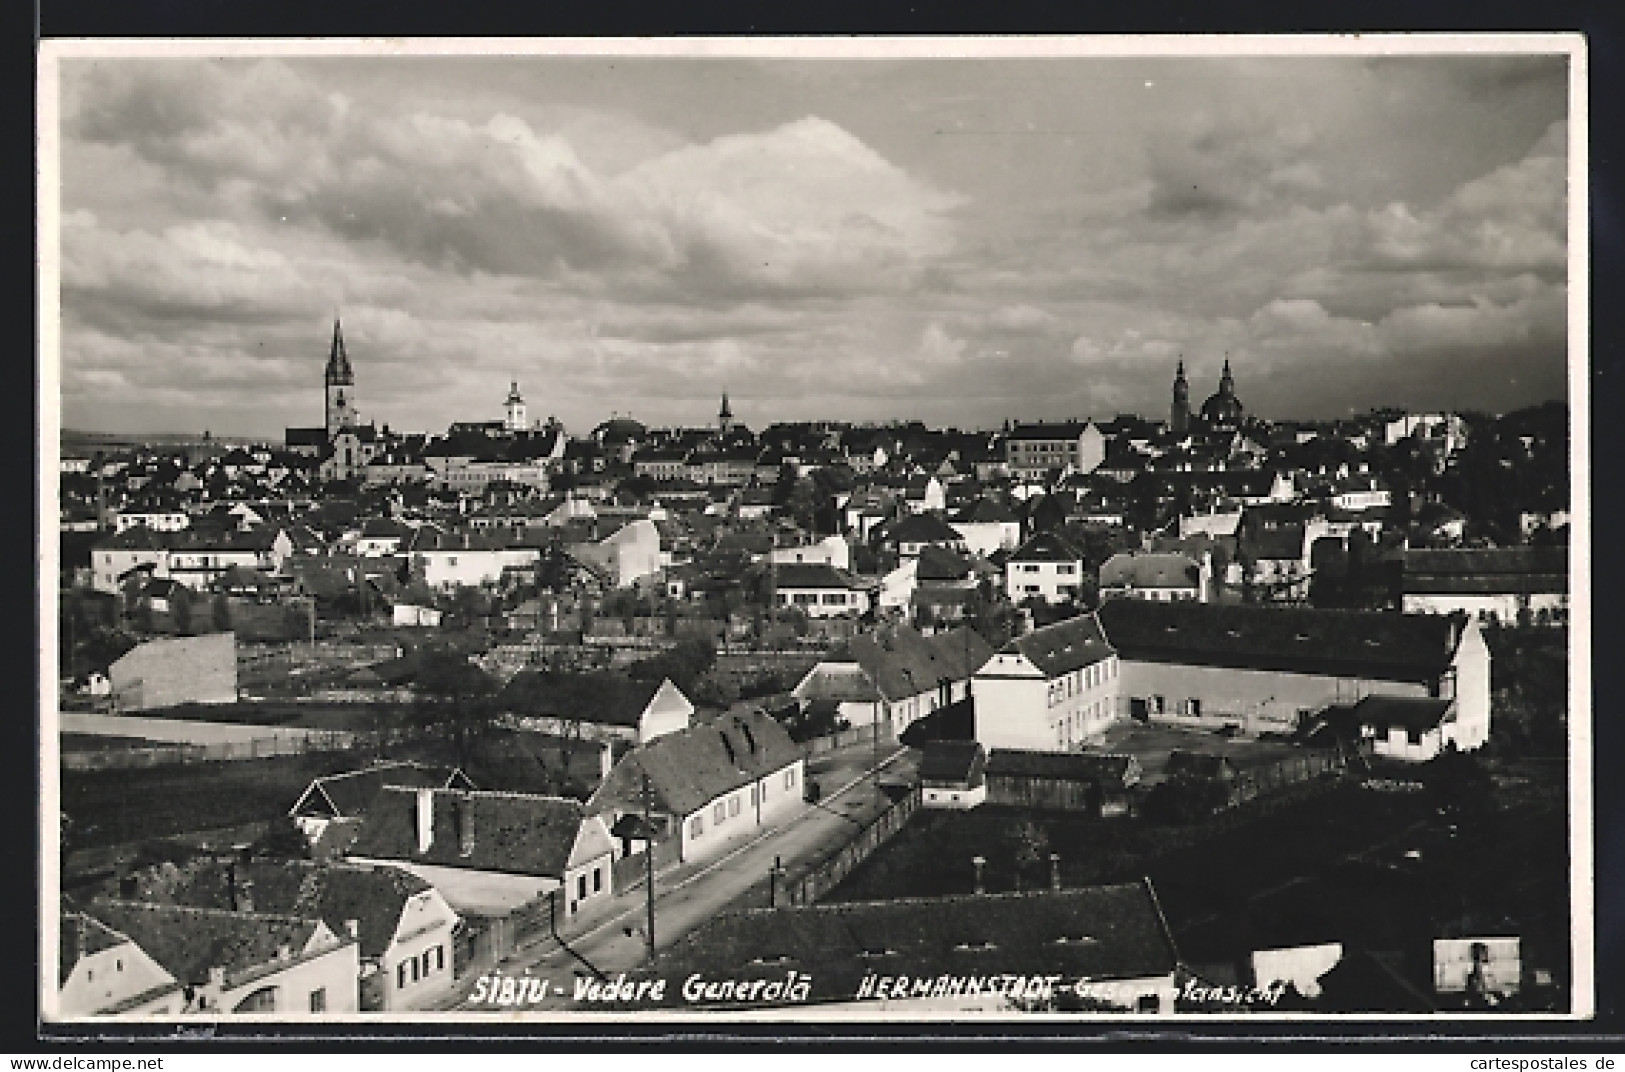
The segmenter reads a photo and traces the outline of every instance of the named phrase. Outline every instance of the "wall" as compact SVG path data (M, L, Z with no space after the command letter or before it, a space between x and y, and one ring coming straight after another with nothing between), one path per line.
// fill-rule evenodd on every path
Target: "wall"
M148 641L131 650L112 664L109 670L117 710L139 710L188 702L209 703L235 703L237 698L236 634L227 632Z
M1119 692L1126 692L1125 675L1114 656L1051 681L1040 674L1023 656L997 655L978 672L971 689L976 699L976 739L986 748L1067 749L1087 742L1124 714Z
M93 1015L154 988L175 982L174 978L133 942L125 942L81 958L58 993L57 1012L64 1016ZM128 1011L134 1013L158 1013L178 1010L182 1000L178 992L174 991ZM76 925L72 919L62 919L62 926L69 927Z
M1092 783L1062 779L1004 775L989 775L987 779L987 800L993 804L1042 810L1093 813L1098 810L1099 795Z
M1069 563L1049 562L1024 562L1012 561L1006 564L1006 593L1012 602L1019 603L1036 596L1048 603L1071 601L1083 579L1083 565L1082 561Z
M1121 664L1121 692L1126 707L1130 699L1162 697L1165 712L1182 713L1189 698L1199 700L1202 719L1227 718L1239 722L1249 715L1257 722L1273 723L1275 729L1294 729L1300 711L1315 711L1329 703L1353 703L1367 695L1428 696L1428 687L1419 684L1305 674L1158 663L1124 659ZM1153 703L1151 715L1157 714Z
M1456 719L1449 733L1457 747L1464 750L1477 748L1488 741L1491 729L1491 697L1492 675L1490 652L1477 623L1469 621L1465 626L1453 662L1456 673L1455 691Z
M788 814L796 812L801 804L805 777L804 760L799 759L751 785L746 785L715 798L703 807L682 817L681 828L682 860L688 861L713 855L743 838L781 821ZM716 819L716 809L720 803L724 816L720 824ZM701 833L696 837L694 831L696 818L701 821ZM757 795L752 797L753 787Z
M666 680L652 698L641 719L638 734L639 743L645 743L662 735L682 730L689 726L695 710L694 706L672 682Z
M1551 612L1567 612L1569 599L1567 593L1540 593L1525 597L1512 594L1441 594L1407 593L1402 596L1402 608L1405 613L1424 613L1451 614L1459 611L1478 621L1493 619L1508 624L1517 623L1520 610L1527 608L1532 618L1540 610ZM1548 614L1549 620L1557 615Z
M978 806L987 800L988 786L984 784L971 789L921 787L921 805L927 808L967 810Z
M386 1011L422 1008L447 991L455 980L453 938L458 916L437 890L431 889L415 895L406 902L393 940L380 958L383 1007ZM415 959L420 963L416 979L410 969L410 962ZM400 965L407 964L404 987L401 982ZM429 956L427 974L423 967L423 958L426 952Z
M1424 762L1437 756L1443 748L1444 738L1442 728L1436 727L1426 731L1415 744L1410 741L1405 729L1398 727L1389 727L1386 736L1379 734L1370 738L1373 755L1411 762Z
M217 1002L221 1012L231 1013L239 1003L263 987L272 986L277 990L274 1010L261 1010L281 1016L310 1014L310 994L319 989L326 990L325 1013L355 1013L359 1007L359 955L357 942L348 939L336 948L301 959L297 958L280 971L229 986L209 998L211 1007Z

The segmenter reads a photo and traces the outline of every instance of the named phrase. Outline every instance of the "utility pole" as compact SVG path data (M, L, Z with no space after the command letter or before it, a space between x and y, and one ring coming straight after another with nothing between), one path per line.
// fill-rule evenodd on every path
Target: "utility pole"
M647 922L646 931L650 964L653 966L656 960L655 927L655 872L653 858L654 845L650 799L650 789L648 776L639 763L640 769L645 837L645 877Z

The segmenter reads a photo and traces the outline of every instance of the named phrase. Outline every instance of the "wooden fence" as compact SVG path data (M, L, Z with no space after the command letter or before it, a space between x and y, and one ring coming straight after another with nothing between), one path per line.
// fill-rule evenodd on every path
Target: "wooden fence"
M776 889L770 891L768 883L776 881L770 878L753 890L747 902L752 904L803 905L813 904L842 881L861 863L905 826L921 805L921 790L916 784L907 795L893 804L865 826L845 845L826 856L796 877L779 883Z

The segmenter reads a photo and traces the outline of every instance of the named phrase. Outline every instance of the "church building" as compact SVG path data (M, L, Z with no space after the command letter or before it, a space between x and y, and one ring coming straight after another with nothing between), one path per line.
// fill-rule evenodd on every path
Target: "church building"
M1193 419L1189 398L1189 387L1182 359L1178 364L1174 381L1169 421L1169 433L1179 438L1192 434L1204 434L1219 437L1229 436L1237 432L1245 420L1245 407L1235 393L1235 384L1229 361L1226 357L1217 391L1206 399Z
M284 436L287 449L323 459L322 474L326 479L347 479L361 474L363 468L380 449L380 440L374 425L362 424L355 402L355 374L347 354L340 321L336 318L327 362L324 373L324 426L315 428L288 428Z

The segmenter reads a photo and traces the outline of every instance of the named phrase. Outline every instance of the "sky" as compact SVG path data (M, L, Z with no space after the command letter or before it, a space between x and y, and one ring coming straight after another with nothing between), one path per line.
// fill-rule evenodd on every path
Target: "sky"
M922 419L934 425L993 428L1005 421L1166 414L1175 363L1184 360L1196 404L1214 389L1226 355L1247 410L1267 418L1321 419L1384 406L1502 411L1567 395L1568 58L1560 55L795 59L604 56L63 58L60 69L61 423L84 430L266 436L322 422L322 374L335 316L341 316L361 417L404 431L443 431L452 421L499 419L510 381L518 380L532 418L555 416L577 435L615 414L662 426L713 422L724 389L740 421Z

